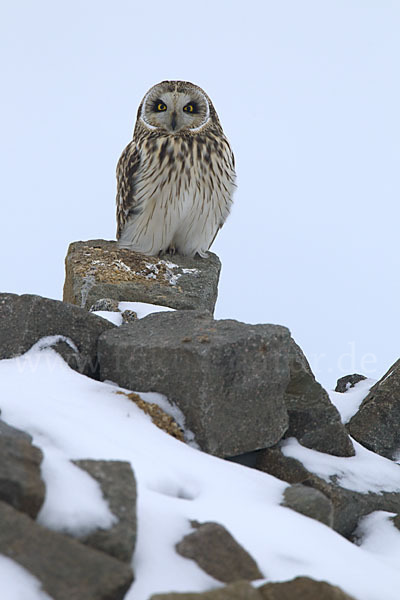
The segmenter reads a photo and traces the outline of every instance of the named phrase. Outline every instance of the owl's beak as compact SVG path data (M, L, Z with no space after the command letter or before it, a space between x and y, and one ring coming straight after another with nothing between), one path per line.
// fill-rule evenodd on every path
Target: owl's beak
M177 121L177 115L176 111L173 111L171 119L171 126L172 130L174 130L176 129Z

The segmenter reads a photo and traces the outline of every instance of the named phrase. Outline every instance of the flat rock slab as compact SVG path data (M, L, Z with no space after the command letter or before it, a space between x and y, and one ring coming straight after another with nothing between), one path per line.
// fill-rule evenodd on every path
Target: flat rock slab
M213 313L217 297L217 290L221 264L217 256L209 251L206 259L200 257L192 258L179 255L154 257L148 256L125 249L119 249L115 241L95 240L84 241L71 243L65 260L66 272L63 300L89 310L99 299L107 298L123 301L144 302L166 306L177 309L199 309Z
M45 493L45 486L41 476L40 466L43 458L42 451L32 444L32 437L28 434L12 427L0 419L0 499L12 505L16 509L26 513L33 518L36 517L44 501Z
M79 540L122 561L130 563L135 547L137 532L136 505L136 481L130 463L123 461L89 460L74 460L74 464L86 471L99 482L105 499L108 503L111 512L118 518L118 522L112 527L108 529L100 529Z
M212 522L200 523L192 521L193 532L185 536L176 546L176 550L181 556L194 560L200 568L214 578L225 583L231 583L242 580L250 581L263 578L263 574L260 571L255 561L245 549L237 542L226 528L219 524Z
M0 359L16 357L26 352L41 338L49 336L62 336L68 339L72 344L61 340L52 344L53 348L62 355L70 367L88 376L96 377L98 368L97 359L97 343L99 335L106 330L116 327L111 323L76 306L59 301L34 295L0 294Z
M202 450L218 456L229 456L274 445L286 431L288 422L284 396L289 379L289 367L288 350L291 339L288 329L274 325L249 325L231 320L214 320L210 315L196 311L177 311L152 314L134 323L105 333L100 337L98 348L102 379L114 381L123 387L139 392L154 391L166 395L170 402L177 404L184 414L187 428L191 430Z
M19 563L40 581L45 591L55 600L122 600L133 580L132 569L127 565L104 553L84 545L71 538L44 528L24 514L19 512L4 502L0 502L0 553Z
M400 456L400 360L398 360L381 379L371 389L369 393L363 401L358 411L351 419L347 425L348 431L362 445L378 454L390 459Z
M322 492L331 502L333 506L333 519L332 528L345 537L351 540L361 518L374 511L381 510L400 514L400 493L395 492L367 493L360 493L340 486L333 478L328 482L311 472L298 460L283 454L279 443L276 447L263 450L258 453L258 458L255 468L268 473L291 484L304 484Z

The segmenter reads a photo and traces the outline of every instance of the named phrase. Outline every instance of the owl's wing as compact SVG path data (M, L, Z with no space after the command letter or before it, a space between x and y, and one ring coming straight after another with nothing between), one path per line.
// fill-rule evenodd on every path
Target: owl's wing
M124 150L118 162L116 171L117 183L116 208L117 228L117 239L119 239L122 231L130 215L134 214L136 202L134 194L135 188L135 183L141 163L141 153L134 140Z

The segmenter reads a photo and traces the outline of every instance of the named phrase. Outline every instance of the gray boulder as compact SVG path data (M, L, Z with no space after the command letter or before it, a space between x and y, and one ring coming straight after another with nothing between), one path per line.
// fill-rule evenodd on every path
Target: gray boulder
M282 505L308 517L319 521L332 528L334 511L332 502L327 496L317 489L297 483L290 486L284 492L284 498Z
M389 459L396 457L400 452L400 360L398 360L381 379L371 388L369 393L362 403L358 411L351 419L347 425L348 431L358 442L367 448Z
M84 242L75 242L70 244L65 262L66 272L63 300L88 309L99 299L107 298L122 301L134 301L167 306L177 309L201 309L213 313L217 297L217 289L221 265L217 256L209 251L206 259L186 257L180 255L155 257L148 256L125 249L119 249L115 241L92 240Z
M43 458L42 451L32 444L32 437L26 433L12 427L0 419L0 500L9 503L16 509L26 513L33 518L36 517L44 501L45 493L45 486L41 476L40 466Z
M227 583L243 580L249 581L264 578L255 561L249 554L232 536L221 524L211 522L201 523L192 520L191 525L195 531L185 536L176 546L176 550L181 556L194 560L200 568L214 578L222 582Z
M300 348L292 341L290 348L290 379L285 396L285 401L289 418L289 426L284 437L295 437L303 446L337 456L353 456L355 452L352 443L342 422L338 410L331 402L327 393L315 379L307 360Z
M75 460L74 463L80 468L86 471L99 482L105 499L108 503L111 512L118 518L118 522L109 529L100 529L79 540L122 561L130 563L135 547L137 531L136 512L136 483L130 463L122 461L88 460Z
M133 573L129 566L104 553L84 545L71 538L44 528L24 514L17 511L9 505L0 501L0 553L17 562L40 581L44 590L55 600L122 600L133 579Z
M111 323L78 307L59 301L32 295L0 294L0 359L17 357L30 349L32 345L45 336L62 336L68 339L55 341L52 345L63 357L72 368L88 376L96 377L98 369L97 356L97 343L99 335L103 332L116 326Z
M400 493L391 492L371 493L360 493L340 486L334 477L328 482L311 472L299 460L283 455L279 445L259 452L256 465L257 469L268 473L291 484L302 484L320 491L333 503L333 522L331 527L346 538L351 539L357 527L360 518L376 510L382 510L396 513L400 512Z
M288 357L291 336L286 328L274 325L249 325L231 320L214 321L210 315L196 311L177 311L153 314L132 324L107 332L100 336L98 348L102 379L112 380L122 386L139 392L154 391L164 394L181 409L185 416L187 426L193 433L202 450L218 456L230 456L273 445L282 437L287 427L287 415L284 398L290 375Z

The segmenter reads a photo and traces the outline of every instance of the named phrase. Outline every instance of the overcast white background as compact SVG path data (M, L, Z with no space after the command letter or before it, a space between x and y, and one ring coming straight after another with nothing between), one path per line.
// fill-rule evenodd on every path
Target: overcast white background
M183 1L16 1L2 2L0 16L1 74L1 119L0 290L61 298L64 275L63 261L70 241L98 238L114 239L115 165L123 148L131 138L138 104L148 88L162 79L185 79L202 86L211 97L237 157L238 186L233 212L212 248L223 262L216 317L287 325L309 359L318 379L328 387L333 387L338 376L355 371L379 378L400 355L399 328L400 68L400 1L375 0Z

